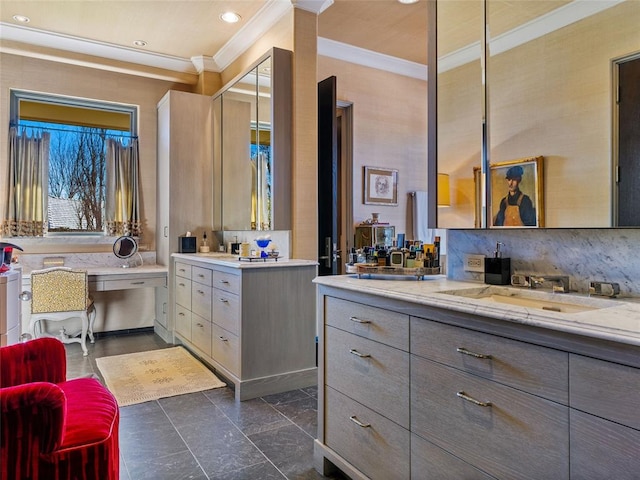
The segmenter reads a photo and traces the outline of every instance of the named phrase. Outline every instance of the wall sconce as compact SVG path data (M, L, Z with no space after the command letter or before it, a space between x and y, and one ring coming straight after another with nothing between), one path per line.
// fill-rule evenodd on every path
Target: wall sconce
M437 178L437 207L446 207L450 206L450 198L449 175L445 174L438 173Z

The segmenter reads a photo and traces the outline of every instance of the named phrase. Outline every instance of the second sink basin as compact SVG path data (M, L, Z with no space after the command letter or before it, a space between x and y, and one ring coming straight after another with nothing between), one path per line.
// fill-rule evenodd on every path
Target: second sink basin
M498 286L485 286L483 287L444 291L438 293L480 300L484 302L498 303L528 308L532 308L563 313L577 313L601 309L619 305L618 301L604 299L545 292Z

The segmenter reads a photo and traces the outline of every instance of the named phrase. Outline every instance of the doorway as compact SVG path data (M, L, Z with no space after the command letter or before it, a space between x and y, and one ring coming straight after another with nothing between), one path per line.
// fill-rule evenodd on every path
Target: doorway
M319 275L337 275L346 273L345 264L348 260L348 255L353 245L353 162L352 158L353 146L353 105L348 102L338 101L336 97L336 77L330 77L318 83L318 247Z
M624 227L629 226L640 227L640 79L640 53L614 62L614 74L616 95L614 121L616 134L614 136L614 169L615 187L614 206L617 207L614 226Z

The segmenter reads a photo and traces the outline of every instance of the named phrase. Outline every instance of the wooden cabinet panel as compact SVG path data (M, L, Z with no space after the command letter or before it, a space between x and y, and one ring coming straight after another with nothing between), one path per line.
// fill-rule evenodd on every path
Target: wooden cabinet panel
M433 444L412 433L411 438L411 480L491 480L495 478L490 476Z
M175 281L175 300L176 304L180 305L187 309L187 310L191 310L192 303L191 300L191 286L192 282L188 279L176 276Z
M570 415L571 433L571 480L637 480L640 476L640 431L585 413L572 409Z
M640 431L640 369L573 354L570 357L570 389L571 407L635 428Z
M175 275L183 278L190 279L191 279L192 266L181 262L175 262Z
M213 291L213 320L216 324L232 333L236 336L240 334L240 305L238 295L214 288Z
M326 326L326 365L325 376L327 385L347 394L354 399L408 429L409 425L409 354L402 351L332 327Z
M564 404L568 404L568 353L526 343L423 319L411 317L411 353L431 359L457 368Z
M213 285L215 288L239 295L241 291L241 277L240 275L220 270L214 270L213 275Z
M235 375L240 375L240 342L238 337L227 331L213 323L211 340L212 346L212 357L231 372Z
M192 266L192 271L191 278L194 282L198 282L200 284L208 286L212 286L212 272L210 269L194 266Z
M205 319L195 314L192 314L192 320L191 341L195 346L208 356L211 356L211 323Z
M363 337L407 351L409 347L409 316L402 314L345 300L332 297L323 297L325 304L325 323Z
M382 480L405 479L409 478L410 462L410 435L409 431L346 396L327 386L326 394L325 444L332 449L372 480Z
M194 282L192 284L192 304L191 309L193 313L198 315L211 322L212 308L212 290L210 286L207 286Z
M175 310L175 329L177 333L178 333L190 341L191 339L191 331L192 327L191 323L192 319L192 315L191 311L176 303Z
M480 469L499 478L518 479L563 479L569 476L569 418L568 407L528 394L483 378L412 355L411 360L411 431L436 444ZM491 404L483 406L474 402L487 402ZM468 395L467 400L459 395Z

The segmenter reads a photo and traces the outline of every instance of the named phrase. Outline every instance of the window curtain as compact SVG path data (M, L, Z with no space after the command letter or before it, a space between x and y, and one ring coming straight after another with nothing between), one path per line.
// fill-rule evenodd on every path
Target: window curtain
M107 170L106 215L107 234L117 236L125 235L138 236L142 235L142 228L139 203L139 151L137 138L132 138L129 145L125 145L118 139L107 139L107 159L106 166Z
M47 227L48 178L50 133L46 132L34 133L31 137L25 130L19 135L17 127L11 126L9 130L8 167L8 183L6 208L2 222L1 229L3 236L42 236L46 233Z

